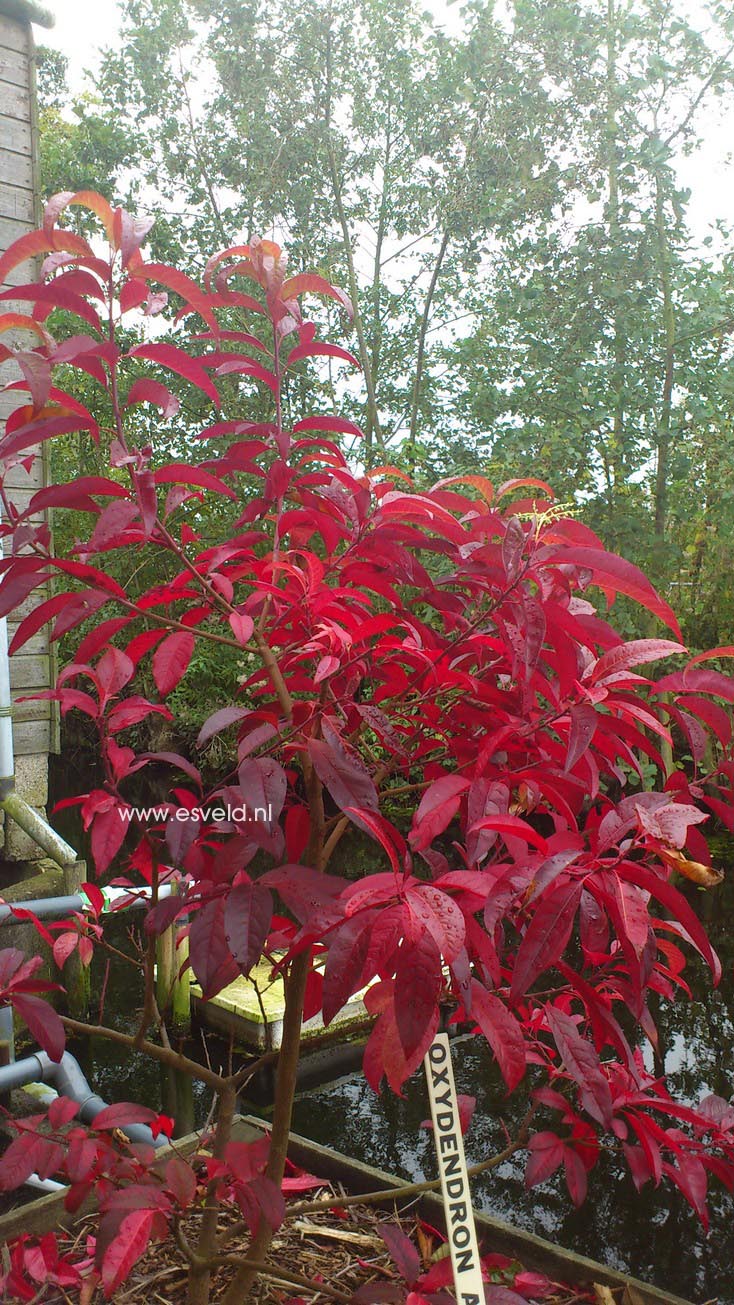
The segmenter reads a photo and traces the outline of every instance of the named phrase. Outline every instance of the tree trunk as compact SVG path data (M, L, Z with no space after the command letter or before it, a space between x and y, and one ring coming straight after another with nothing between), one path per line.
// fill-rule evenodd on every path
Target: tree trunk
M662 321L664 336L663 381L656 436L657 452L654 505L655 544L664 544L667 525L672 406L675 366L676 325L670 271L670 252L665 221L663 187L659 168L655 173L655 217L659 271L662 300Z
M608 197L607 212L610 252L614 263L615 255L621 254L621 239L619 189L619 172L617 112L618 96L617 63L617 23L616 0L607 0L606 125ZM613 436L609 452L614 478L614 488L618 489L626 478L624 397L626 368L626 334L619 292L621 280L618 267L614 275L614 295L612 303L613 352L612 384Z
M276 1091L267 1175L279 1188L283 1177L295 1094L306 983L310 969L310 954L308 950L293 960L285 986L285 1007L282 1042L277 1068ZM238 1270L219 1305L244 1305L257 1275L257 1270L244 1266ZM258 1229L247 1252L248 1259L260 1262L265 1259L272 1241L273 1231L265 1219L261 1219ZM188 1300L186 1305L203 1305L198 1301Z
M434 266L424 305L419 333L409 430L407 456L408 470L411 475L415 474L417 452L416 443L423 373L425 358L425 344L433 301L442 265L449 245L449 233L448 228L443 235Z

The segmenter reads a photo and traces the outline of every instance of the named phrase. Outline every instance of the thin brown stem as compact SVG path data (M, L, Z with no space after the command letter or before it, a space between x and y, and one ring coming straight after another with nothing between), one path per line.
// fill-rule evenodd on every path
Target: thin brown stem
M216 1092L224 1091L231 1081L173 1049L163 1047L144 1038L139 1044L134 1036L102 1025L90 1025L62 1015L62 1022L68 1031L80 1036L99 1037L134 1050L138 1050L165 1065L180 1070L190 1076L198 1079Z
M210 1296L211 1262L216 1250L217 1225L220 1209L220 1201L218 1193L219 1181L216 1177L208 1184L195 1255L197 1261L190 1266L187 1290L187 1305L208 1305ZM211 1152L215 1160L223 1160L230 1139L236 1105L237 1093L230 1085L220 1093L217 1123Z
M255 1275L261 1275L288 1285L302 1287L315 1293L325 1295L334 1300L347 1303L352 1302L353 1296L321 1281L317 1282L299 1274L271 1265L265 1260L257 1259L250 1256L242 1257L233 1253L216 1257L215 1264L233 1264Z

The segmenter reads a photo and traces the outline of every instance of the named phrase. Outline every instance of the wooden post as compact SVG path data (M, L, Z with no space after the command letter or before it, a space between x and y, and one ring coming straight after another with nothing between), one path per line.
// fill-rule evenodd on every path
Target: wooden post
M156 944L156 994L159 1011L163 1014L170 1004L171 1000L175 968L175 930L173 924L163 932L159 937Z
M173 981L172 996L172 1023L177 1033L185 1033L189 1031L191 1020L191 970L188 964L189 950L188 934L178 931L174 947ZM185 964L186 968L181 970Z
M11 1063L11 1046L8 1040L0 1040L0 1067L5 1067ZM4 1092L0 1094L0 1109L5 1110L10 1110L10 1093Z
M88 1015L91 1001L91 976L90 967L82 964L76 948L64 965L63 982L67 998L66 1002L69 1013L73 1018L83 1019ZM78 860L63 867L64 894L71 895L79 893L82 885L87 879L86 861Z

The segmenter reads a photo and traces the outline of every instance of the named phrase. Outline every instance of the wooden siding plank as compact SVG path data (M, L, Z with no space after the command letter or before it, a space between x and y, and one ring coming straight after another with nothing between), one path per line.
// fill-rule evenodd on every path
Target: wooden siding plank
M0 114L8 117L26 122L30 120L30 94L28 88L0 81Z
M32 160L30 155L21 154L2 148L0 152L0 184L10 184L30 193L33 197L33 183Z
M51 702L44 700L19 701L14 701L13 710L13 723L17 724L48 720L51 713Z
M46 755L51 749L52 729L51 720L18 722L14 727L14 750L15 756Z
M27 235L29 231L29 222L17 219L3 218L0 221L0 248L7 250L13 242L23 235ZM0 121L0 132L4 124Z
M46 653L38 653L25 656L25 646L22 651L13 655L10 660L12 685L13 691L32 691L47 688L50 680L50 656Z
M0 50L0 81L26 88L30 88L30 70L27 51L16 51L3 46Z
M5 484L11 492L16 489L23 490L36 490L42 487L44 483L44 476L43 459L38 455L28 472L24 467L19 465L11 469L7 474Z
M17 22L4 15L0 14L0 47L17 52L25 52L27 56L30 51L30 41L31 33L28 25Z
M34 199L32 191L14 183L9 184L0 180L0 217L27 223L30 227L33 223L34 213Z
M3 150L23 155L31 159L33 154L31 129L29 121L23 122L14 117L3 115L0 118L0 139L3 143ZM4 249L3 237L0 237L0 243Z
M32 637L23 647L23 654L44 654L48 653L48 641L46 631L43 630ZM8 634L10 640L19 622L12 622L8 617Z

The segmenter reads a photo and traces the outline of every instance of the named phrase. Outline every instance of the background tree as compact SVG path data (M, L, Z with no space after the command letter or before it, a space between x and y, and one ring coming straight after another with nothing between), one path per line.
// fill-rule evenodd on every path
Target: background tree
M689 196L678 181L678 161L695 147L715 98L732 96L732 17L728 6L711 2L693 14L683 0L517 1L501 13L485 0L472 0L457 31L445 32L417 5L374 0L310 0L296 10L281 0L123 0L121 42L107 54L94 100L77 101L77 125L47 106L47 189L87 182L89 156L99 139L106 171L131 203L156 213L155 255L167 259L182 250L195 268L212 245L265 233L284 239L296 269L309 261L347 287L356 306L353 345L366 379L359 394L332 358L324 359L316 394L335 411L339 402L365 430L364 463L392 462L428 479L457 467L500 475L542 473L609 542L648 567L681 604L685 632L699 643L702 606L718 595L716 636L728 640L734 618L721 578L728 534L726 513L731 411L727 395L732 287L725 229L709 247L692 238ZM293 376L283 402L303 399L303 379ZM333 326L334 306L321 310L321 325ZM702 493L702 474L715 448L715 462ZM194 426L200 414L182 389Z

